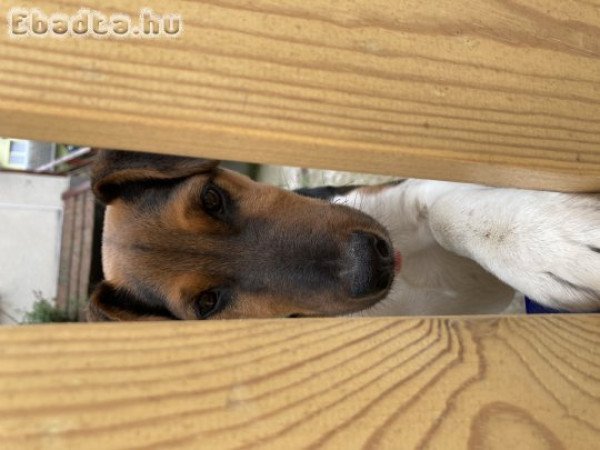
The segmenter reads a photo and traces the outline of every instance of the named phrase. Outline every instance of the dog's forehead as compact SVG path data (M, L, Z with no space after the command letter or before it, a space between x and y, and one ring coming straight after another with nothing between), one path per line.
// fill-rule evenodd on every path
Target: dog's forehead
M119 200L107 207L105 215L102 259L106 279L120 280L127 285L131 279L145 279L150 278L169 283L173 274L188 273L212 274L219 267L213 263L219 259L220 244L211 233L202 234L194 233L178 224L177 214L168 214L162 210L152 211L139 211L137 204L124 202Z

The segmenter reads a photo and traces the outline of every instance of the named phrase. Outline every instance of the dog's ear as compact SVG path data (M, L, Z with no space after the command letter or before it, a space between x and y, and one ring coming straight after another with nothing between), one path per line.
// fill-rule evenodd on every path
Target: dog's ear
M120 321L141 321L174 320L178 319L171 312L164 307L150 305L138 298L127 290L113 286L110 282L102 281L95 289L91 296L87 310L87 318L88 322Z
M220 162L213 160L139 152L134 152L114 150L100 150L92 172L92 185L95 195L102 201L107 204L120 196L123 187L138 182L156 180L172 180L186 177L213 170Z

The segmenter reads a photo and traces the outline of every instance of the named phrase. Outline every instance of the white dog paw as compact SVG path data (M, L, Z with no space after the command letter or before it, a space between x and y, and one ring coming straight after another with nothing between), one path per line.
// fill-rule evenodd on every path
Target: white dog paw
M591 311L600 309L600 198L590 196L536 192L532 193L529 204L524 204L515 211L514 224L507 232L502 252L504 263L509 266L499 272L506 272L513 286L531 298L550 307L572 311Z
M480 188L465 188L452 191L437 200L430 211L430 226L437 241L448 250L473 259L506 283L533 299L547 306L572 311L600 310L600 196L506 189Z

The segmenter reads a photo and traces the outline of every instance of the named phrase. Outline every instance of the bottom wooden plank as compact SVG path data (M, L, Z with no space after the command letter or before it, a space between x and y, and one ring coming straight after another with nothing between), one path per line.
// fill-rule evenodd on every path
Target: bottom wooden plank
M518 449L557 448L574 449L595 448L600 438L600 319L596 316L553 316L536 317L339 319L72 325L7 328L0 330L0 440L4 447L77 448L189 447L194 448L429 448Z

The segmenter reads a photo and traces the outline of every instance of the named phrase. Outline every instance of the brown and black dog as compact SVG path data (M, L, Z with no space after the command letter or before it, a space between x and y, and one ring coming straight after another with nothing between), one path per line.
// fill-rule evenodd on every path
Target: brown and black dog
M106 280L97 287L90 300L88 317L92 321L115 320L212 319L341 315L362 310L376 303L388 293L394 277L394 255L387 231L374 219L355 209L257 183L242 175L219 167L217 161L134 152L101 151L94 169L92 182L95 195L107 205L103 241L103 266Z

